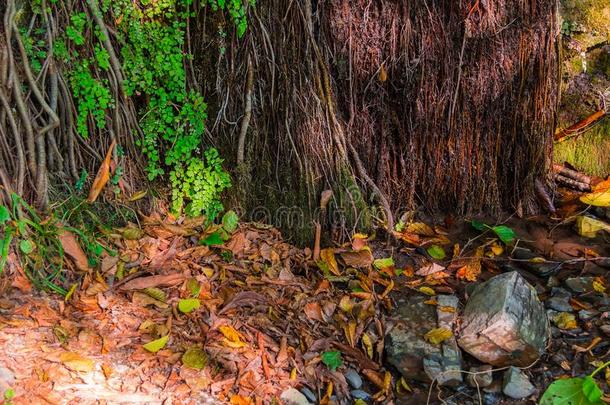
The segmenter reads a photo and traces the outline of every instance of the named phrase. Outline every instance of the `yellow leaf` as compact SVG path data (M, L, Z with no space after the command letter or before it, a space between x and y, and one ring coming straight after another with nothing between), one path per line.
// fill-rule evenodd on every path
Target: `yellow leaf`
M608 189L603 191L590 193L582 196L581 195L580 200L584 203L590 205L602 207L610 207L610 189Z
M429 331L424 335L424 339L433 344L439 344L453 336L452 331L446 328L436 328Z
M104 187L110 178L110 164L112 156L112 152L116 144L116 140L113 140L105 157L101 165L95 178L89 193L87 200L90 203L94 202L97 198Z
M378 78L380 82L384 82L387 80L388 76L385 68L383 62L380 67Z
M585 216L578 216L576 219L576 227L579 234L584 237L591 238L596 237L598 231L603 230L610 232L610 226L604 222L596 219Z
M88 358L83 357L79 354L75 352L65 352L60 355L60 361L68 368L74 371L89 372L93 370L95 366L95 362Z
M497 242L494 242L491 246L490 248L492 252L495 256L499 256L503 253L504 249L502 245Z
M294 367L291 371L290 376L290 380L296 380L297 376L297 369L295 368Z
M454 307L450 306L441 306L437 308L442 312L451 313L455 313L456 311L456 309Z
M533 263L537 263L537 264L546 262L546 259L542 257L535 257L530 259L529 258L528 262Z
M321 260L326 263L330 272L337 276L341 275L334 253L334 249L328 248L321 250L320 255Z
M434 230L429 226L426 224L422 222L413 222L415 223L411 223L406 227L405 232L415 234L421 236L434 236L435 234Z
M130 197L128 201L130 202L134 202L141 199L146 196L148 190L142 190L135 193Z
M362 343L369 358L373 359L373 345L371 339L367 333L363 333L362 338Z
M574 315L570 313L565 312L561 312L553 318L553 322L561 329L573 329L577 328L577 323Z
M473 258L464 266L457 270L456 275L457 278L473 282L477 280L478 276L481 272L481 261L477 258Z
M606 291L606 287L605 286L602 282L597 279L593 281L592 286L594 290L600 293L604 293Z
M226 345L233 348L238 348L246 346L246 343L242 341L242 337L240 333L233 328L232 326L228 325L221 325L218 329L224 336L223 342Z
M420 292L427 295L432 296L436 295L436 293L433 289L429 287L423 286L424 287L420 287L419 290Z
M412 389L407 383L404 379L404 377L401 377L397 385L397 391L399 394L403 390L407 392L412 392Z
M356 343L355 338L357 325L355 321L351 320L344 328L344 332L347 340L351 347L354 347Z

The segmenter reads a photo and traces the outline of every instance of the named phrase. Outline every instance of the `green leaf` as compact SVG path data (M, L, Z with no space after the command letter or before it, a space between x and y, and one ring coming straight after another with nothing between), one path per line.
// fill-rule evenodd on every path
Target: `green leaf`
M19 244L20 249L24 254L28 255L33 252L35 244L30 240L21 240Z
M154 353L156 353L165 347L169 339L169 335L167 335L160 338L147 343L143 345L143 348L148 351Z
M603 394L601 390L598 386L595 380L590 376L585 376L582 386L582 390L585 395L590 402L594 403L599 402Z
M392 257L388 257L390 258L386 258L378 259L374 260L373 264L377 269L381 269L385 268L392 267L394 266L394 262Z
M487 225L484 223L480 221L476 220L472 220L471 223L472 227L480 231L483 231Z
M498 225L500 226L496 226L492 227L492 229L497 236L499 237L502 242L506 244L510 244L516 239L516 235L513 229L509 227L502 225Z
M2 225L8 221L10 220L10 212L7 207L3 206L0 206L0 225Z
M223 227L228 233L232 233L237 229L238 223L238 217L236 213L232 210L230 210L223 215L222 220Z
M15 395L14 389L13 388L9 388L5 390L4 395L4 399L8 401L9 401L13 399Z
M196 347L191 347L186 350L182 357L182 362L185 366L199 370L203 369L206 365L208 361L208 357L204 350L200 348Z
M199 299L193 298L188 298L186 299L181 299L178 304L178 309L183 313L189 313L199 308L200 307L200 303Z
M187 282L187 288L193 298L199 296L201 290L201 286L199 282L194 278L190 278Z
M167 299L166 295L164 291L158 288L152 287L148 288L146 288L142 290L144 293L153 298L161 302L165 303Z
M431 245L427 250L428 254L433 258L439 260L443 260L446 256L446 254L444 250L441 246L435 245Z
M221 233L217 231L209 235L204 239L199 241L199 243L207 246L218 245L222 245L223 241Z
M341 355L341 351L324 351L321 356L322 362L332 371L334 371L343 364Z
M553 382L547 389L540 400L539 405L570 405L574 404L583 405L602 405L603 403L600 399L601 395L595 399L597 394L595 388L599 391L595 382L590 376L583 378L580 377L576 378L563 379ZM587 390L591 394L592 401L585 391L585 385ZM587 379L592 381L585 383Z

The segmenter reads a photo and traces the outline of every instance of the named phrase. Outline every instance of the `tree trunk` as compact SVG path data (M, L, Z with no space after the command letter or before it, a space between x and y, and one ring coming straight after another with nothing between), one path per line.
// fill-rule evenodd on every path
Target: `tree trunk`
M321 219L317 209L322 189L334 190L328 213L336 236L347 235L356 227L366 227L370 218L381 217L391 224L391 217L418 205L466 214L482 211L518 210L537 211L534 184L537 178L547 184L558 94L557 0L426 1L314 0L299 1L261 0L249 12L249 28L244 38L226 38L217 34L225 24L217 15L200 14L191 36L195 49L195 60L211 110L207 128L222 135L224 157L236 163L238 138L245 144L244 162L237 167L239 199L247 219L269 220L300 239L311 236L312 220ZM248 59L253 63L253 88L248 92ZM215 55L214 49L227 49ZM216 40L221 46L209 46Z

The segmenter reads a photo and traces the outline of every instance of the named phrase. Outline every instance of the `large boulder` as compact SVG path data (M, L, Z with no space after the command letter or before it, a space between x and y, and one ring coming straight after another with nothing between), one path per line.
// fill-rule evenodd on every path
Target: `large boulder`
M473 292L466 305L462 318L462 325L458 342L461 348L482 362L498 366L514 365L519 366L528 366L542 355L546 346L550 331L548 320L544 308L532 286L517 272L509 272L494 277L478 286Z

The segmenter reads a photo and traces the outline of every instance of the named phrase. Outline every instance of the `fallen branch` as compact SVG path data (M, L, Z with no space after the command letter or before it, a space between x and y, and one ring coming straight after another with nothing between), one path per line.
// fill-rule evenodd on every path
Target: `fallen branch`
M573 125L565 129L557 131L554 136L554 141L558 142L563 140L571 135L580 135L588 129L595 123L604 117L606 113L605 109L600 109L589 116L580 121Z
M562 176L590 186L591 182L591 178L585 174L561 165L555 164L553 166L553 172Z
M578 191L587 192L591 191L591 185L569 178L560 174L555 174L554 178L557 183L564 186Z

